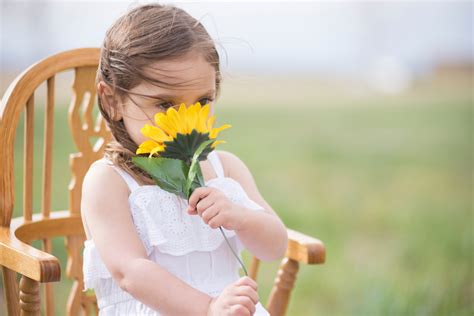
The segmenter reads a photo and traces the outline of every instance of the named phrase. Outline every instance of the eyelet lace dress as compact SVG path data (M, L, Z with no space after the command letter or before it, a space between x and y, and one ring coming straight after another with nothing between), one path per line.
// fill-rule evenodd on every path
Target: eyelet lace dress
M214 297L219 295L225 287L239 279L239 264L229 248L219 229L211 229L200 216L187 214L188 201L155 185L140 185L126 172L104 157L93 163L109 163L123 178L130 190L129 203L133 222L146 250L148 258L157 263L194 288ZM119 315L161 315L158 311L151 308L121 289L113 278L103 262L93 240L89 239L84 242L83 259L84 290L93 289L97 299L100 316ZM249 198L240 184L232 178L224 176L222 165L216 152L212 151L207 157L218 176L205 182L207 186L219 189L233 202L256 211L263 211L262 207ZM234 231L222 228L230 244L240 257L244 246ZM259 301L254 315L270 315Z

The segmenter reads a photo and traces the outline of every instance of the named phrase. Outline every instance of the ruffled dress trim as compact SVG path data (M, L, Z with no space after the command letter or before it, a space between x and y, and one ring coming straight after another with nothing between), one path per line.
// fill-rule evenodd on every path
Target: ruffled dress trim
M212 229L204 222L200 216L187 214L188 201L174 194L168 192L155 185L139 186L132 190L129 199L132 218L137 231L146 251L148 258L154 250L176 256L181 256L194 251L212 251L219 247L225 240L218 228ZM113 278L104 264L92 240L86 240L83 255L83 269L85 290L89 288L95 288L101 278ZM229 177L221 176L208 180L205 186L218 188L233 202L255 211L263 211L264 208L249 198L239 182ZM237 249L233 249L239 256L244 247L234 230L222 229L228 239L235 238Z
M155 246L161 252L177 256L184 255L192 251L213 251L222 244L225 240L218 228L214 229L210 227L198 215L190 216L186 211L188 205L187 201L156 186L143 186L132 192L130 197L134 202L131 206L132 217L139 235L149 256ZM245 192L238 182L231 178L214 178L206 182L207 186L219 189L233 202L253 210L264 210L261 206L249 199ZM237 237L238 253L244 248L235 231L222 228L227 238ZM163 206L158 208L154 208L152 202Z
M111 274L104 264L94 243L93 240L86 240L84 243L85 247L83 253L83 271L84 287L83 292L87 291L87 289L92 289L97 288L98 283L101 278L106 279L112 278Z

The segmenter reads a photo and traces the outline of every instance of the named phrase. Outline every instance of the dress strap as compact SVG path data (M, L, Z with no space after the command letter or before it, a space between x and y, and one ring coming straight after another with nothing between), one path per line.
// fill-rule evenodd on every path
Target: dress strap
M131 192L140 186L134 178L128 173L119 167L113 164L113 162L108 159L104 157L100 159L92 163L92 164L99 163L105 163L109 165L114 168L117 173L122 177L128 186Z
M221 163L221 161L215 149L208 154L208 159L210 162L217 176L218 177L220 178L224 177L224 172L223 167Z

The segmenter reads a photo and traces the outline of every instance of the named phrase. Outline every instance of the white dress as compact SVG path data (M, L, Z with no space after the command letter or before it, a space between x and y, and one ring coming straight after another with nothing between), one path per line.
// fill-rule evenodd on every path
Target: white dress
M101 158L93 163L108 163L122 176L130 189L129 202L132 218L138 234L143 243L149 259L157 263L191 286L213 297L218 296L225 287L240 278L239 271L240 265L229 248L219 229L211 229L200 216L187 214L188 201L155 185L140 185L126 172L105 158ZM159 312L146 305L121 289L113 278L102 260L93 240L85 240L83 255L83 271L85 288L82 290L93 289L97 299L100 316L119 315L160 315ZM256 211L263 211L262 207L250 199L237 181L229 177L225 177L218 155L215 150L207 156L218 177L206 181L206 186L220 189L231 201ZM240 258L244 246L234 231L223 228L229 242ZM254 315L270 315L259 301Z

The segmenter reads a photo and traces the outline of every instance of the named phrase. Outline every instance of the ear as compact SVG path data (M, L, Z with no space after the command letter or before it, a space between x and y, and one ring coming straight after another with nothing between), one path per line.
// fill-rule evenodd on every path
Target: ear
M102 101L101 103L105 110L109 115L112 120L118 121L122 119L122 107L121 103L117 102L117 98L115 97L111 87L103 81L99 81L97 88L97 92Z

